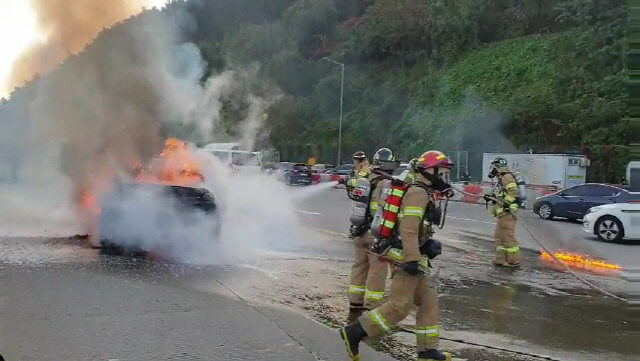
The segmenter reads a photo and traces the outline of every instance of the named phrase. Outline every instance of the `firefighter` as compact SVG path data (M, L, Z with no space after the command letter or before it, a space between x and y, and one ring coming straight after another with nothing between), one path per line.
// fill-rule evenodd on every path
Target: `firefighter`
M351 188L355 187L358 178L364 177L368 176L370 172L370 168L368 160L366 154L362 151L358 151L353 154L354 168L349 176L349 179L346 185Z
M416 324L416 336L418 356L419 361L451 360L451 354L439 351L439 309L437 292L432 283L429 273L428 259L433 259L438 252L439 242L424 237L422 224L428 216L434 192L438 190L450 198L453 194L449 185L439 178L439 172L450 172L451 163L441 151L429 151L422 154L416 164L417 175L416 180L406 191L401 203L397 229L395 234L399 235L399 241L382 255L395 261L388 301L379 307L364 314L354 323L342 328L340 333L352 360L359 360L359 343L366 337L377 337L401 321L408 315L413 304L417 305Z
M392 179L391 174L398 164L391 150L387 148L381 148L374 155L372 161L372 169L368 177L371 191L368 219L364 227L358 228L352 227L350 233L354 240L355 254L355 260L351 270L349 293L349 311L347 319L348 324L355 322L364 311L372 309L381 304L384 296L385 284L388 273L388 264L379 260L377 256L372 255L369 251L375 240L369 231L370 222L378 208L381 201L382 191L387 183Z
M489 209L492 215L497 218L496 226L494 235L496 246L495 258L493 263L498 266L511 267L516 267L520 266L521 258L521 251L515 233L517 216L517 212L520 207L518 185L515 178L508 168L506 159L502 157L497 157L492 160L491 165L490 178L497 178L497 190L489 198L492 204Z
M412 183L415 181L417 173L416 169L416 165L418 160L418 158L414 158L410 160L409 165L409 171L407 175L404 180L404 181L408 183Z

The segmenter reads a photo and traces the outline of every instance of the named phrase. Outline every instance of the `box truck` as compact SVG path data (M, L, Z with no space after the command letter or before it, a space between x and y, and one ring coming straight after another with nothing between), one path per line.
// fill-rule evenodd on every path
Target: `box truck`
M583 155L555 154L522 154L500 153L483 153L483 185L491 185L495 180L490 179L488 176L492 160L496 157L501 157L505 158L511 171L522 173L527 184L527 188L553 191L585 183L586 179L586 171L591 162Z

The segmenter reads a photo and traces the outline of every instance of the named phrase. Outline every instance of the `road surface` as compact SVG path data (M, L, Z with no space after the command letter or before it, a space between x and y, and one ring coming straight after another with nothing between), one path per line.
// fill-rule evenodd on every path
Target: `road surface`
M298 313L264 306L248 304L234 293L230 277L248 278L250 270L240 268L179 266L139 259L99 255L95 250L83 249L68 242L51 242L41 239L0 239L0 353L8 361L66 360L71 361L92 360L115 361L172 360L262 360L278 361L289 360L344 360L343 347L336 332ZM364 347L366 360L392 361L391 357ZM205 278L210 281L206 291L190 288L190 280Z
M579 223L560 220L554 221L545 221L525 210L520 217L525 220L527 227L543 245L553 251L562 250L586 254L594 258L600 258L619 265L625 268L630 268L637 264L640 254L640 244L614 244L601 242L596 237L586 234ZM349 212L350 202L345 193L344 189L325 189L314 193L310 192L308 197L299 199L297 203L297 209L305 224L311 227L346 234L349 227ZM442 232L450 233L455 232L471 238L488 240L493 237L495 222L486 209L484 205L455 202L449 202L445 227ZM540 247L524 227L518 226L517 235L523 247L538 251Z

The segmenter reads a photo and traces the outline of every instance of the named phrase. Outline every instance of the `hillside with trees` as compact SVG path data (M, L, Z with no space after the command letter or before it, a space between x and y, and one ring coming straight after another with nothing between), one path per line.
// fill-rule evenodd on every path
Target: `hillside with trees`
M345 64L343 134L343 161L349 161L350 152L361 149L371 152L382 146L389 146L406 159L432 147L445 151L469 151L469 163L477 162L485 151L578 151L592 158L590 180L618 182L628 161L628 126L625 121L626 107L625 34L627 30L627 8L624 0L272 0L191 0L170 4L164 12L187 10L195 21L185 40L197 45L207 63L207 74L259 64L257 79L275 84L284 94L268 108L269 143L281 151L283 158L300 161L315 155L323 162L335 163L340 109L341 67L322 58L327 57ZM97 39L80 57L99 51L127 33L110 29ZM243 108L230 105L223 112L223 123L230 134L243 115Z

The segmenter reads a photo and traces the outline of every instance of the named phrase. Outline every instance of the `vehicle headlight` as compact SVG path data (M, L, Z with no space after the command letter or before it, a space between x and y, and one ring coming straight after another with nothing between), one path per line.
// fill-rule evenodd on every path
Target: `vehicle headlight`
M598 211L602 208L598 206L595 207L593 207L587 210L587 214L593 213Z

